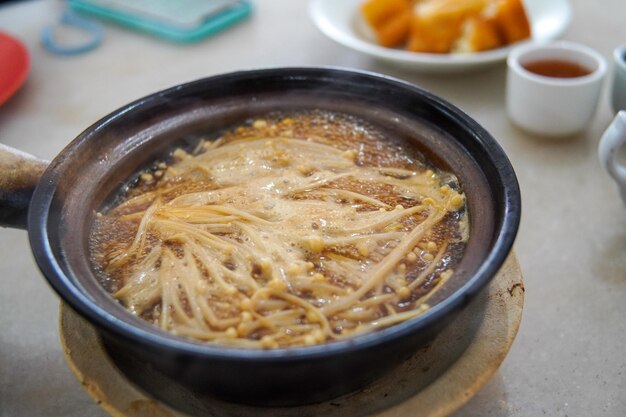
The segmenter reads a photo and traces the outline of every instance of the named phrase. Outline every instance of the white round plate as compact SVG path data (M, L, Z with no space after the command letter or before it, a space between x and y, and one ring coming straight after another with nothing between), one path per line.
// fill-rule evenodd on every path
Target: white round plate
M313 21L322 33L340 44L371 56L375 58L421 71L429 72L442 71L450 72L455 71L462 71L495 63L505 60L513 45L483 52L463 54L443 54L419 53L398 49L382 47L376 44L359 13L359 6L366 0L312 0L310 4L310 14ZM528 17L531 25L532 39L520 43L533 42L544 42L556 39L561 36L568 26L571 19L571 7L568 0L523 0Z

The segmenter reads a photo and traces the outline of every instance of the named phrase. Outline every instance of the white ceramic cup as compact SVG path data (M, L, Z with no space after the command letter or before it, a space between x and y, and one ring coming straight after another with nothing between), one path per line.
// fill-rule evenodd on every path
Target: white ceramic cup
M611 102L613 109L616 113L621 110L626 110L626 45L616 48L613 53L613 69L614 67L611 98Z
M592 49L583 45L566 41L558 41L544 44L530 43L514 48L507 59L508 70L507 77L506 102L508 115L513 123L529 133L546 137L566 137L582 131L589 123L595 113L607 67L606 62L602 56ZM571 78L561 78L539 75L528 70L523 66L530 63L547 59L566 61L580 65L591 71L588 75Z
M620 148L622 148L626 142L626 110L618 112L610 126L606 130L601 138L598 151L600 160L603 167L615 181L619 188L624 204L626 204L626 167L618 162L618 155Z

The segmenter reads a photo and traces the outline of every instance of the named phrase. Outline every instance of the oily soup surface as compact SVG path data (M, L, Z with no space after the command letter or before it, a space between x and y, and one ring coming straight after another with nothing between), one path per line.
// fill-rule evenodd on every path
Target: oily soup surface
M468 231L464 196L454 176L427 165L422 157L364 121L345 115L313 111L290 114L271 114L221 132L221 136L200 141L195 150L174 149L167 161L158 161L119 197L115 206L97 215L90 245L93 264L105 288L132 313L173 334L209 342L242 347L269 348L316 344L340 339L398 323L422 314L428 307L428 299L446 282L463 253Z

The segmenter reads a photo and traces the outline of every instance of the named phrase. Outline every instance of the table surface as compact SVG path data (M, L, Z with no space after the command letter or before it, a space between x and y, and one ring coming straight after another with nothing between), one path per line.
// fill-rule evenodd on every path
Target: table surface
M110 111L146 94L186 81L235 70L273 66L330 65L374 70L413 82L455 103L486 127L506 150L518 174L523 198L523 218L515 247L526 281L526 302L523 320L516 342L496 376L454 416L622 416L626 415L626 213L614 185L600 167L596 153L599 138L614 116L609 107L607 79L596 115L584 133L561 142L536 139L513 127L506 117L504 103L506 68L503 63L477 72L453 75L425 75L383 64L331 42L314 27L308 15L307 2L290 0L258 0L253 18L208 40L189 45L172 44L107 24L105 40L99 49L81 56L65 57L48 54L38 42L41 29L59 19L63 2L31 1L0 7L0 29L21 39L31 52L32 68L25 86L0 109L0 142L51 160L77 134ZM33 260L25 231L0 229L0 416L102 416L106 415L84 392L67 367L59 346L57 316L59 299L42 277ZM626 3L622 0L587 1L572 0L573 19L563 38L589 45L610 60L612 49L626 42Z

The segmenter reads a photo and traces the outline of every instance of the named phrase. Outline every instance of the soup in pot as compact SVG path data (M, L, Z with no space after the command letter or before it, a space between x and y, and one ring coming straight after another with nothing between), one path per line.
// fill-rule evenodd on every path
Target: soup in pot
M465 248L469 229L464 194L455 176L437 168L410 146L369 123L349 115L319 111L269 114L220 132L219 136L199 141L195 149L174 148L168 157L138 174L135 183L121 192L113 204L97 213L90 244L92 262L104 287L130 312L174 335L218 344L248 348L274 348L320 344L391 326L423 314L429 307L429 300L453 274Z

